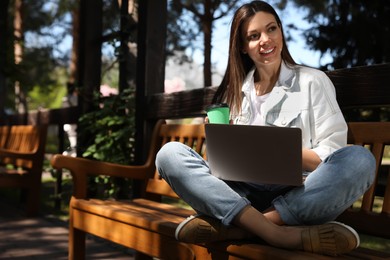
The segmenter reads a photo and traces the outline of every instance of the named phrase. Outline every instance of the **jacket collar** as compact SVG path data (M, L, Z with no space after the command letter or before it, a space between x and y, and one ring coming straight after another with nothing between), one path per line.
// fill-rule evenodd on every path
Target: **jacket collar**
M281 88L287 89L291 88L293 85L296 77L296 73L295 68L294 70L295 65L291 66L292 65L288 65L284 62L282 62L281 67L279 78L276 84L276 86L283 87Z
M280 71L279 78L269 96L266 103L264 105L264 113L266 114L279 104L285 97L286 93L294 84L296 77L296 72L293 67L286 65L285 62L282 62ZM247 75L242 87L242 90L245 96L249 97L251 89L254 87L254 82L253 77L255 69L254 67Z
M288 65L283 61L282 60L281 67L278 81L276 83L275 87L281 87L284 89L288 89L292 87L295 79L295 72L293 68ZM254 66L248 73L243 83L242 90L245 94L251 93L250 92L250 91L254 86L254 81L253 79L254 73L256 69Z

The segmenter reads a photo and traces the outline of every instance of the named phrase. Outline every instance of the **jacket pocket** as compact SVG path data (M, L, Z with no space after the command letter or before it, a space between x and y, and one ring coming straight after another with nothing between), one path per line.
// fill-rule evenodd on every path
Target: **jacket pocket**
M291 127L298 126L298 122L297 122L301 113L301 110L296 110L292 111L287 111L271 112L267 114L266 121L267 124L272 126L285 127Z

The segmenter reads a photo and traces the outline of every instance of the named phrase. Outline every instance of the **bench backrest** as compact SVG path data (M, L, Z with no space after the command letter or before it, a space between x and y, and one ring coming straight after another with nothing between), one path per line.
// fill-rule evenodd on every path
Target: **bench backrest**
M377 164L375 181L373 185L365 194L362 199L361 205L354 204L354 207L343 214L340 219L364 233L382 236L389 236L390 232L390 187L389 168L382 164L385 145L390 145L390 122L383 122L371 123L348 123L349 128L348 135L348 144L363 145L370 149L375 157ZM158 138L152 141L155 148L155 152L164 144L171 141L176 141L184 143L193 148L206 159L206 147L204 125L200 124L194 125L178 125L162 124L158 126ZM159 175L156 170L153 178L149 179L147 186L147 192L169 197L178 198L176 194L170 187ZM382 194L378 195L378 187L382 188ZM361 221L370 217L373 221ZM388 171L383 173L383 168Z
M376 175L374 183L368 191L364 195L361 201L361 205L356 204L344 213L339 219L364 233L390 238L390 162L386 163L386 159L383 159L385 147L390 145L390 122L355 122L348 123L349 127L348 136L348 144L362 145L368 148L373 154L376 160Z
M6 147L5 146L5 144L7 140L9 133L10 127L6 126L1 126L0 129L0 148Z
M0 148L6 150L14 152L32 154L37 154L41 155L44 153L40 150L44 149L45 144L45 140L44 135L46 135L46 130L45 126L29 125L14 125L12 126L4 126L0 127ZM33 160L18 159L7 157L2 156L0 159L0 164L12 164L18 167L29 168L33 167Z
M203 124L166 124L160 122L157 127L159 127L157 139L152 140L152 146L157 151L165 144L171 141L175 141L183 143L191 147L205 158L205 133ZM156 171L153 178L149 179L146 190L147 192L160 195L174 198L178 198L177 194L173 191L170 187L159 175L157 171Z

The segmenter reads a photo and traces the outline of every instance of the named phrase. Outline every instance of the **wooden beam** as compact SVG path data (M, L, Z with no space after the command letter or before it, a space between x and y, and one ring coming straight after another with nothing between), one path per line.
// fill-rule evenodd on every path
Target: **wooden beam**
M350 68L331 71L327 72L328 75L331 79L336 89L338 104L343 108L353 107L376 106L381 105L388 106L390 98L390 86L389 82L390 78L390 63L384 64Z
M326 72L334 84L336 91L337 99L342 110L348 109L352 107L389 106L388 103L390 99L390 85L387 83L390 82L390 64L376 65L337 70ZM167 94L160 93L148 96L145 114L147 119L166 119L201 116L205 114L204 109L211 101L217 87L204 88ZM363 101L361 97L365 97Z
M174 118L193 117L204 116L205 114L204 110L207 105L211 104L212 99L218 87L209 87L207 88L203 88L166 94L161 93L153 95L148 97L147 103L146 118L149 119L163 119Z
M139 2L138 44L137 71L136 98L136 141L135 146L136 152L136 156L135 160L137 164L142 164L145 160L150 138L155 121L147 118L145 113L147 109L146 96L164 92L165 66L165 52L167 9L167 0L144 0Z
M69 108L51 109L46 109L35 111L30 111L27 115L28 119L27 123L33 125L38 124L59 125L70 124L77 124L79 116L79 111L77 107L67 107ZM25 124L25 120L26 114L15 114L7 116L7 124L16 125Z
M93 92L100 89L101 71L101 58L102 36L103 5L102 0L80 0L80 18L79 43L78 58L79 56L77 72L78 70L78 87L81 89L79 97L79 105L81 113L88 112L92 106L92 102Z

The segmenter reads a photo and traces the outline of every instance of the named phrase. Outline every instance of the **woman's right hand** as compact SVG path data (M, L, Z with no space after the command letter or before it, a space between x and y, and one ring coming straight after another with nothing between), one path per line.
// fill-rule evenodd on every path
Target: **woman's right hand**
M207 124L209 123L209 120L207 116L204 118L204 123ZM231 120L230 119L229 124L233 124L233 120Z

